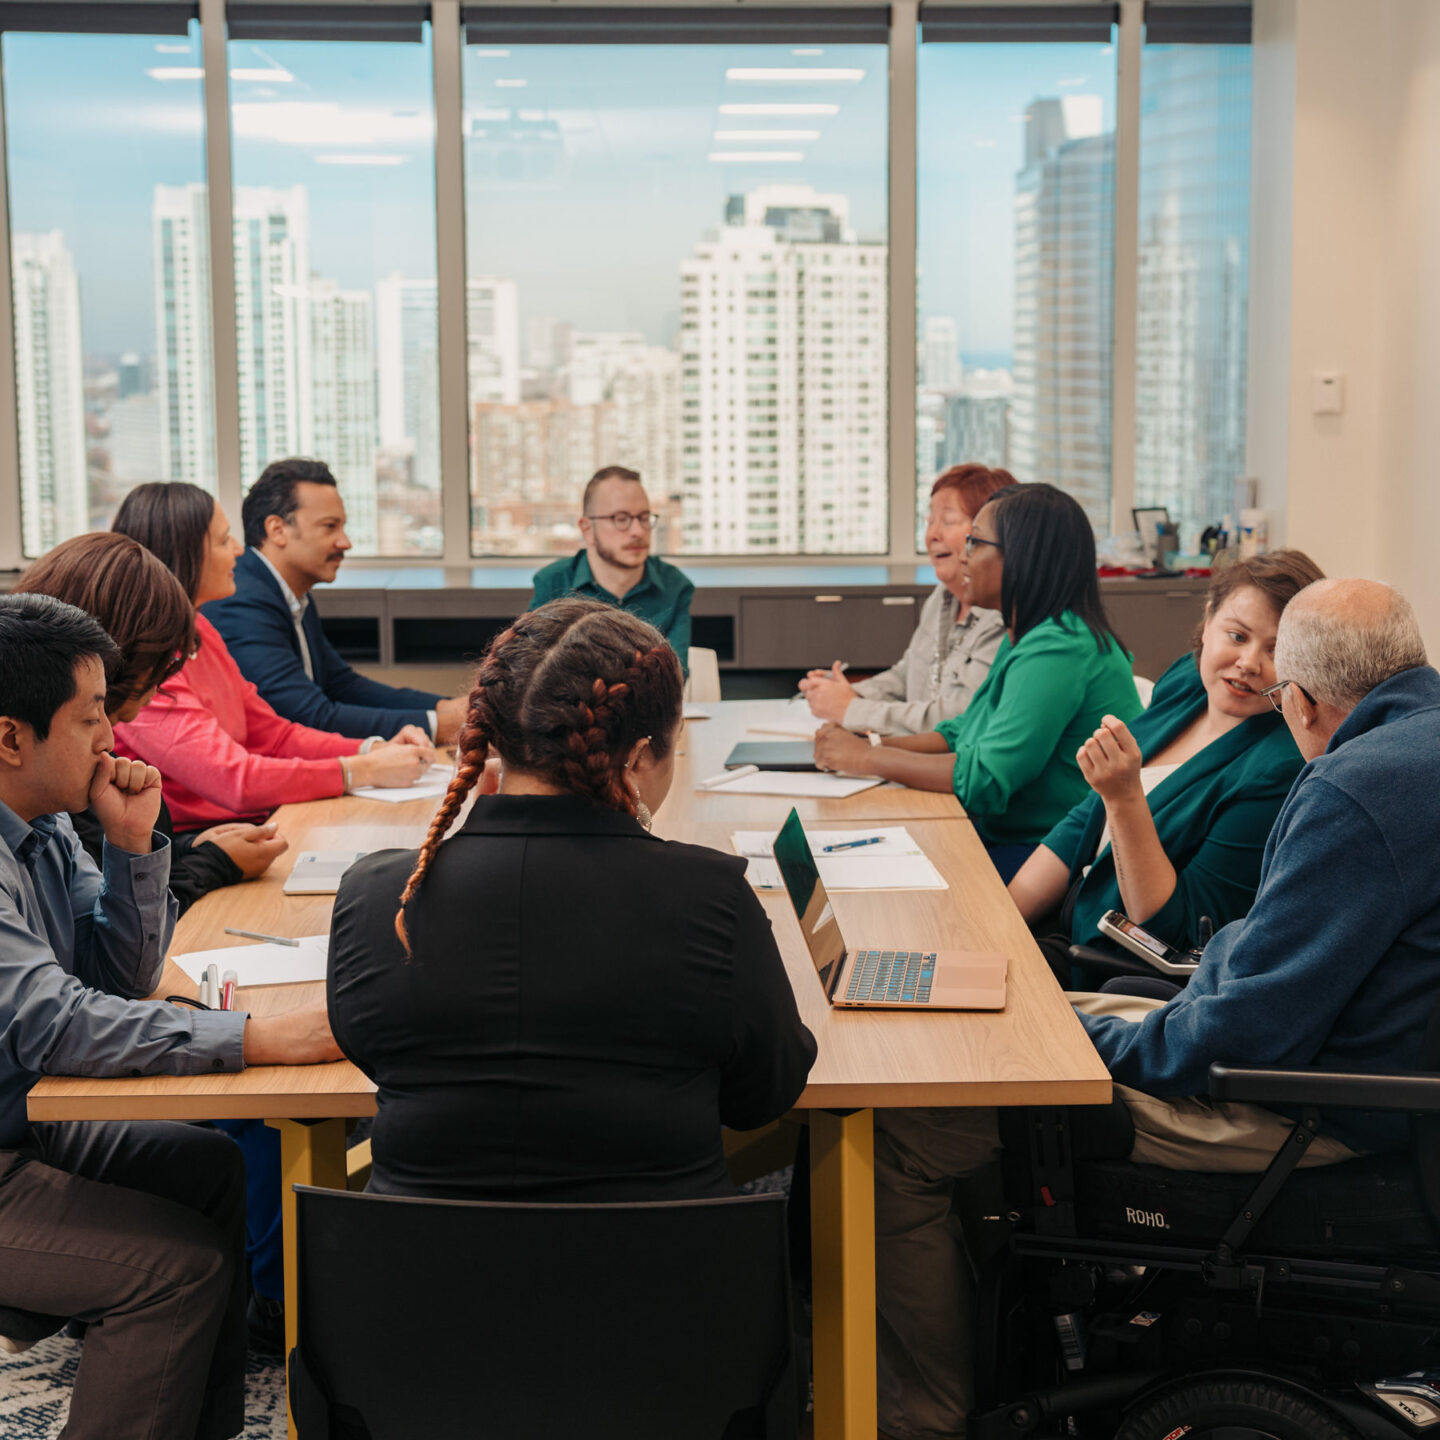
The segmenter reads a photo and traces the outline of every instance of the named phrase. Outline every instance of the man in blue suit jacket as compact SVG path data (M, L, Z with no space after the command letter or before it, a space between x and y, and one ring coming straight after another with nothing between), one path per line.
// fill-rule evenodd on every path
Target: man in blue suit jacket
M235 566L236 593L203 606L203 614L216 626L242 673L280 715L310 727L354 737L390 736L408 724L420 727L439 744L453 743L464 717L466 701L370 681L345 663L325 636L310 590L318 583L332 583L351 544L345 532L346 512L334 477L324 462L291 458L269 464L248 494L241 509L246 550Z

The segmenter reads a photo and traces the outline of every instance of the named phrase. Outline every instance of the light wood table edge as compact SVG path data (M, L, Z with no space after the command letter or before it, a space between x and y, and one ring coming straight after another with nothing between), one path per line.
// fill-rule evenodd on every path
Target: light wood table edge
M196 1121L220 1119L316 1120L368 1118L377 1112L373 1093L344 1097L317 1095L304 1090L288 1094L268 1093L263 1096L263 1106L257 1106L255 1096L235 1093L188 1096L165 1095L100 1097L87 1100L85 1118L97 1120L157 1120ZM31 1121L71 1121L74 1102L63 1094L49 1095L29 1103L28 1114Z
M862 1083L808 1086L794 1105L797 1110L821 1110L833 1108L862 1108L880 1109L924 1107L960 1108L1077 1105L1106 1105L1112 1101L1112 1082L1108 1076L1091 1080L976 1083L961 1087L949 1082L886 1086L884 1103L876 1103L875 1086Z

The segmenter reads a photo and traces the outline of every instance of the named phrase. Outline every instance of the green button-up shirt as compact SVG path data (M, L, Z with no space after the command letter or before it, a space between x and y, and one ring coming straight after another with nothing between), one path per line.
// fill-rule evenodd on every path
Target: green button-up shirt
M695 586L680 569L652 555L646 560L643 579L620 599L595 580L585 548L572 557L556 560L535 574L531 611L557 598L573 595L598 600L636 615L660 630L677 655L687 675L691 626L690 605Z

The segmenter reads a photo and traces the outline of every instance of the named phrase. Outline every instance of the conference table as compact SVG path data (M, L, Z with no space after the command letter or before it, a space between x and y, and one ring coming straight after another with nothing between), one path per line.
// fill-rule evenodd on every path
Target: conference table
M784 739L752 732L750 727L804 715L793 703L719 702L686 723L677 746L674 786L654 822L657 835L729 851L736 828L777 829L793 805L809 828L861 828L903 823L948 884L946 890L838 891L831 898L850 946L1000 950L1011 959L1006 1008L993 1013L833 1010L828 1005L784 892L761 892L803 1019L817 1038L818 1056L796 1108L809 1119L811 1168L815 1436L820 1440L873 1440L876 1430L873 1111L889 1107L1107 1103L1112 1092L1108 1074L1058 987L955 797L883 785L843 799L741 795L694 789L696 782L717 774L737 740ZM296 1342L295 1183L344 1188L347 1121L375 1113L375 1087L353 1065L343 1061L307 1067L255 1067L238 1074L127 1079L45 1078L29 1094L31 1120L263 1118L279 1130L282 1148L287 1350ZM387 803L351 797L284 806L276 815L291 847L262 878L208 894L179 921L170 955L231 944L226 925L293 937L327 931L333 896L284 896L282 883L302 850L412 848L422 840L436 801ZM323 985L315 983L243 989L236 1005L254 1014L272 1013L323 995ZM171 960L159 994L195 991Z

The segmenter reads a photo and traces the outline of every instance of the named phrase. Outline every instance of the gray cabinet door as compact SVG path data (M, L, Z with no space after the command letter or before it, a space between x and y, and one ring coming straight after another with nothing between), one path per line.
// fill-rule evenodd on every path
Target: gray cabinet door
M913 634L921 602L910 594L862 595L818 591L791 596L745 596L741 600L743 665L750 669L823 667L838 659L858 669L872 670L888 667L899 658Z
M1205 585L1182 589L1156 589L1157 582L1138 581L1132 583L1138 588L1118 593L1113 589L1102 590L1102 597L1109 619L1126 647L1134 656L1134 673L1156 680L1182 654L1191 647L1195 629L1203 617L1205 598Z

